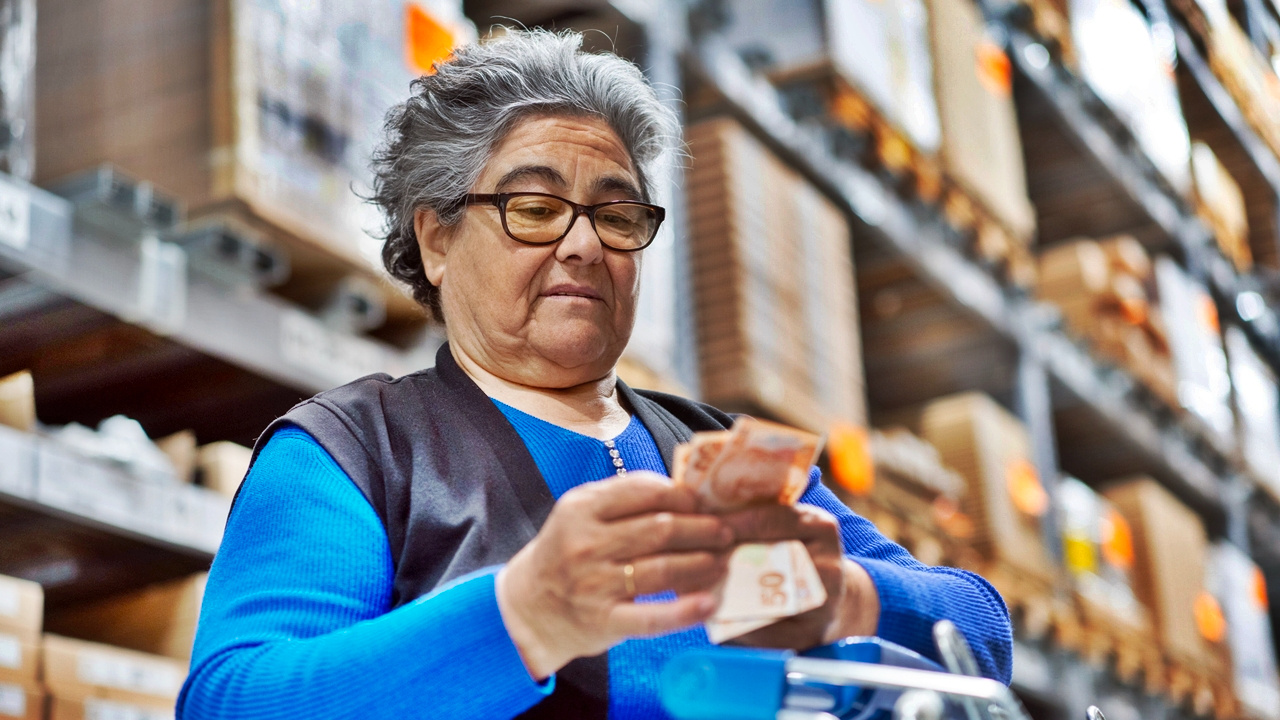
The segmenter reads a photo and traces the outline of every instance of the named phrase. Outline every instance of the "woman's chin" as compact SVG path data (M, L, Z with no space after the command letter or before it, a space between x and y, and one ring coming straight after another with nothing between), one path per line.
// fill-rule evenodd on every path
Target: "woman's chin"
M625 343L616 343L604 334L597 325L586 323L562 323L553 328L547 328L530 336L530 344L535 352L552 364L566 370L581 370L593 376L576 380L582 382L594 379L614 366Z

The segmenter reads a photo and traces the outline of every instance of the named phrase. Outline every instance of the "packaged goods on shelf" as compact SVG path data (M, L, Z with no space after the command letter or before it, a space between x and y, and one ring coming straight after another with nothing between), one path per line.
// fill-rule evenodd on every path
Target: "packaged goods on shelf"
M475 34L457 2L412 0L372 3L321 2L281 3L264 0L179 0L163 3L118 3L105 0L42 0L36 87L41 157L36 179L49 182L107 161L181 199L192 214L231 210L262 227L277 229L290 248L326 259L328 270L344 266L373 269L378 244L366 234L379 226L378 212L355 193L368 191L371 179L368 163L388 108L408 97L410 81Z
M0 632L17 638L22 641L37 641L41 634L44 608L44 596L42 586L36 582L0 575Z
M152 440L137 421L122 415L118 415L103 419L95 430L75 422L49 431L49 435L57 440L61 447L73 450L84 458L103 460L123 469L134 477L150 481L172 482L178 479L178 471L170 457Z
M1243 456L1255 476L1274 497L1280 499L1280 394L1274 374L1253 350L1244 332L1236 327L1229 327L1224 334L1239 432L1239 440Z
M87 603L60 607L46 612L45 629L52 633L173 658L184 662L189 661L207 576L205 572L181 579L152 585L139 590Z
M959 544L968 541L972 533L972 524L958 509L966 484L963 477L943 464L935 448L905 428L897 427L867 431L857 426L836 426L828 432L827 445L832 477L851 509L875 523L885 536L904 545L925 564L955 562Z
M0 717L12 720L44 720L44 693L39 687L27 686L19 684L0 682Z
M0 424L26 432L35 431L36 420L33 379L29 371L21 371L0 379Z
M1250 247L1246 205L1241 189L1210 148L1204 143L1194 142L1192 146L1191 163L1194 186L1194 198L1197 213L1211 229L1222 253L1241 271L1247 271L1252 265L1253 261Z
M1041 518L1048 510L1048 498L1032 460L1031 442L1024 424L989 397L980 393L964 393L929 402L919 414L919 428L922 437L936 448L943 463L958 472L968 482L962 508L974 523L974 548L995 565L994 573L1024 577L1046 584L1053 580L1053 563L1042 541Z
M36 0L1 0L0 5L0 170L28 181L34 172L35 95L34 86L36 30Z
M1211 664L1212 652L1198 625L1195 608L1204 603L1206 559L1209 544L1199 517L1153 479L1132 477L1104 490L1103 496L1117 508L1132 528L1134 541L1134 591L1151 615L1160 645L1170 658L1191 666Z
M1074 578L1081 613L1088 619L1117 626L1118 631L1139 636L1149 631L1149 617L1133 591L1134 550L1132 530L1127 520L1111 504L1082 482L1073 478L1065 478L1058 483L1056 490L1058 525L1062 535L1064 565Z
M1225 541L1219 541L1210 551L1206 583L1221 605L1226 621L1227 642L1230 649L1235 694L1248 716L1262 720L1280 720L1280 686L1275 649L1268 640L1272 635L1266 586L1261 569L1240 549Z
M175 702L186 675L187 663L169 658L47 634L42 641L42 681L52 696L66 700L85 700L90 698L151 706Z
M193 481L197 460L197 442L195 433L190 430L183 430L168 436L155 440L154 444L170 461L174 469L175 477L182 482L189 483Z
M941 158L945 172L970 195L979 201L1021 243L1029 242L1035 230L1035 212L1028 197L1022 149L1012 95L1012 73L1010 61L1001 48L988 34L978 5L967 0L928 0L938 110L941 122Z
M1070 0L1070 11L1073 43L1078 54L1080 73L1094 91L1128 127L1139 146L1173 189L1185 197L1191 193L1190 160L1190 140L1181 109L1173 67L1174 58L1158 44L1146 19L1128 0Z
M1230 404L1231 384L1221 335L1217 308L1207 290L1188 275L1169 257L1159 257L1155 264L1156 282L1177 376L1177 392L1180 404L1203 421L1219 440L1228 444L1233 443L1234 420Z
M95 698L71 699L54 696L49 698L49 712L46 720L174 720L174 703L149 703L125 702Z
M822 431L835 420L861 422L865 416L849 226L835 206L732 119L710 119L688 128L687 137L694 160L688 182L695 299L703 395L708 401L727 408L761 412L791 424Z
M813 81L816 77L824 88L824 98L838 114L842 97L852 91L869 100L888 121L900 129L917 149L931 154L940 144L940 128L935 101L926 9L921 0L805 0L799 3L782 0L745 0L730 4L728 22L722 33L737 50L765 67L782 82Z
M1187 0L1177 3L1184 14L1193 19L1197 13L1203 14L1203 20L1196 22L1207 35L1205 40L1210 68L1233 97L1249 125L1276 154L1280 154L1280 83L1271 64L1227 10L1225 3L1211 2L1198 2L1194 4Z
M1100 242L1086 239L1071 241L1054 247L1041 254L1036 291L1039 298L1049 302L1059 309L1068 328L1073 334L1088 341L1100 356L1126 369L1156 396L1173 408L1181 407L1163 313L1150 298L1146 288L1152 281L1152 263L1143 246L1131 237L1121 236Z
M234 497L250 466L252 455L251 449L232 442L222 441L203 446L199 449L197 463L200 482L204 486L230 497Z

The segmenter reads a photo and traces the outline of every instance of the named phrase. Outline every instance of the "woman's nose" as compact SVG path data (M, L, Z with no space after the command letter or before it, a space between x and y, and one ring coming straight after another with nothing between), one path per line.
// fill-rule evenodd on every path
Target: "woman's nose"
M562 262L577 262L583 264L593 264L601 261L604 253L604 247L588 216L583 213L575 217L566 236L559 243L557 249L557 258Z

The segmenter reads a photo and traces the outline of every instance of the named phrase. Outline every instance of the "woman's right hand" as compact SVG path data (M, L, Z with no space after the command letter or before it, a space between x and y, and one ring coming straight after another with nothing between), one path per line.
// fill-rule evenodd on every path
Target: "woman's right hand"
M637 471L624 476L578 486L561 496L538 535L506 564L496 577L497 600L503 620L531 675L541 681L575 658L597 655L629 637L661 634L699 623L713 614L717 602L710 590L723 579L734 540L732 530L717 516L696 514L697 501L692 492L657 474ZM673 590L679 597L671 603L635 603L628 589L626 566L632 565L633 591L638 595Z

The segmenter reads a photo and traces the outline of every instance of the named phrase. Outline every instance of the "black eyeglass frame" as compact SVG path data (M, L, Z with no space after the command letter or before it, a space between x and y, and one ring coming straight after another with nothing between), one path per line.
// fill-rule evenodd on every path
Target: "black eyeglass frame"
M661 225L665 218L665 208L654 204L630 200L609 201L592 205L583 205L553 194L536 192L514 192L510 193L472 193L463 196L462 201L466 205L492 205L498 208L504 232L512 239L520 243L533 246L551 245L564 239L572 229L579 216L586 215L602 245L612 250L620 252L636 252L647 248L656 238ZM573 214L564 232L555 239L543 242L533 242L516 237L510 230L507 224L506 205L511 198L528 196L551 198L565 203L573 209ZM596 226L595 215L598 210L620 204L635 205L650 209L654 212L655 222L652 234L643 245L633 248L619 248L611 245L605 241Z

